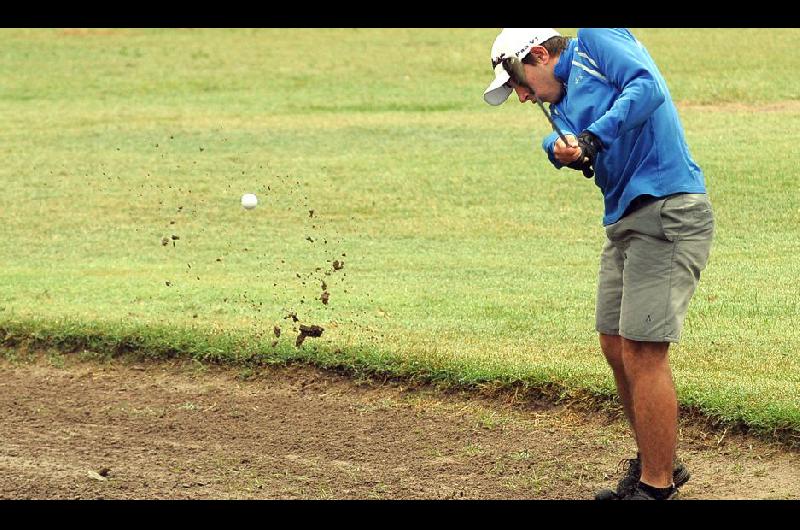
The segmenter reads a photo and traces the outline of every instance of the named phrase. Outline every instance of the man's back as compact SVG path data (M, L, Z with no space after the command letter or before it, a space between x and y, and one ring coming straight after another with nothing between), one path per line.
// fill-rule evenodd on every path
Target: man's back
M641 43L626 29L579 29L575 41L563 52L554 72L566 85L566 94L560 102L551 106L554 117L564 129L575 133L587 130L599 138L604 146L594 162L595 182L602 191L605 199L604 226L618 221L635 198L642 195L662 197L678 193L706 193L704 175L689 153L682 126L665 81L650 55ZM550 134L542 143L555 166L561 167L553 157L552 150L556 135Z

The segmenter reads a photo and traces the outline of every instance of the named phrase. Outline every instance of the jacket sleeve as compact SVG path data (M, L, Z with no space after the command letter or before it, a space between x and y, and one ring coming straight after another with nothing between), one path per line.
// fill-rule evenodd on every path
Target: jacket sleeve
M643 124L665 100L666 96L658 81L654 71L656 67L640 44L627 30L603 28L582 28L578 33L578 44L580 53L585 54L589 66L596 66L598 72L620 91L620 95L609 110L587 129L598 137L606 147L622 134ZM579 55L578 60L585 59Z

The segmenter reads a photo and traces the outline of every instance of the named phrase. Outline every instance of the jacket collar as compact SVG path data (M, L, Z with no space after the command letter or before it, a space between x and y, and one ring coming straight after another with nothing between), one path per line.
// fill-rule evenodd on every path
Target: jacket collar
M572 62L574 51L577 46L577 39L571 39L566 48L561 54L557 63L554 69L554 75L565 85L567 84L572 66Z

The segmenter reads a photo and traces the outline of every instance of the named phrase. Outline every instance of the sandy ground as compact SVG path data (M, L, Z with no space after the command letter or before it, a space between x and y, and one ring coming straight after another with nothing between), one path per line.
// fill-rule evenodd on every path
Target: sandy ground
M422 387L347 378L342 375L299 366L252 370L204 365L188 361L156 362L82 360L76 355L40 354L22 357L7 353L0 361L0 499L590 499L597 489L616 483L619 461L635 452L623 420L606 412L589 414L566 407ZM800 499L800 451L752 437L715 431L682 421L678 451L693 477L681 490L682 499Z

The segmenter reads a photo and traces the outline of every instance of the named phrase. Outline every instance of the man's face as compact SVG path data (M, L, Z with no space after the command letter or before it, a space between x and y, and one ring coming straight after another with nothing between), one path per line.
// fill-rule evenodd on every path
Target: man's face
M531 51L538 59L537 64L533 65L523 63L527 83L536 93L543 102L557 103L563 98L563 85L555 76L553 70L558 59L548 54L544 47L534 47ZM507 83L516 93L521 103L528 101L535 103L535 96L529 92L527 88L519 85L512 79Z

